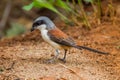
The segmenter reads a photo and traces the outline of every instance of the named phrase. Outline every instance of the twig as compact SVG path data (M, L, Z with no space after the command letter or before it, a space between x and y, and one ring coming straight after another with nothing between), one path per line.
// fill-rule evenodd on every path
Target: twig
M78 75L75 71L62 64L58 64L65 68L69 70L71 72L78 76L80 79L81 80L85 80L83 78Z
M15 61L13 61L10 67L5 70L9 70L13 69L14 65L15 65Z
M0 30L3 30L4 26L5 27L8 17L10 13L11 7L11 0L9 0L4 11L0 24Z

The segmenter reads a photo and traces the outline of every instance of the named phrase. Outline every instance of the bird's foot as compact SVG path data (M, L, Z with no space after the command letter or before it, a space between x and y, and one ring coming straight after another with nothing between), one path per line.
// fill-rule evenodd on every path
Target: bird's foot
M54 58L47 60L46 64L47 63L50 64L55 63L55 59Z
M60 58L58 59L64 63L66 63L66 60L64 58Z

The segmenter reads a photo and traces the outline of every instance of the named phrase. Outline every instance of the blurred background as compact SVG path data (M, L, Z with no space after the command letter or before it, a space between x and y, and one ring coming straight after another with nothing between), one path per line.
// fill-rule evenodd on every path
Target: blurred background
M62 23L64 23L70 26L76 26L76 25L81 27L81 26L89 30L96 27L101 24L105 22L110 22L114 25L118 22L119 24L120 8L120 1L118 0L80 0L1 0L0 3L0 38L5 37L12 37L25 33L25 32L30 30L32 23L34 19L40 16L47 16L53 20L54 22L58 22L58 23L62 21Z
M120 80L120 0L0 0L0 80ZM72 48L67 52L67 62L63 63L57 59L54 64L47 64L49 59L51 59L54 55L55 50L50 46L44 42L40 35L40 32L36 30L32 32L30 32L31 27L34 20L41 16L46 16L50 18L55 24L58 27L67 34L73 37L81 46L85 46L99 50L105 52L109 52L111 55L105 55L95 54L86 50L79 50ZM60 58L63 58L64 51L61 50Z

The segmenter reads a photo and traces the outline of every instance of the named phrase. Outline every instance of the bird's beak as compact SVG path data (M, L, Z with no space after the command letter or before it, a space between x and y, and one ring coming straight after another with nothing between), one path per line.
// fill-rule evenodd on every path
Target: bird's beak
M31 29L31 32L35 30L33 26Z

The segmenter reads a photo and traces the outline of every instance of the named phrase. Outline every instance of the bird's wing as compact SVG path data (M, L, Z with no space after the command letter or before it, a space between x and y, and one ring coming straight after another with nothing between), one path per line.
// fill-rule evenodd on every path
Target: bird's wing
M57 28L53 30L49 30L48 33L49 36L51 40L62 45L67 46L74 46L75 45L75 41L70 37L68 36L60 30Z

